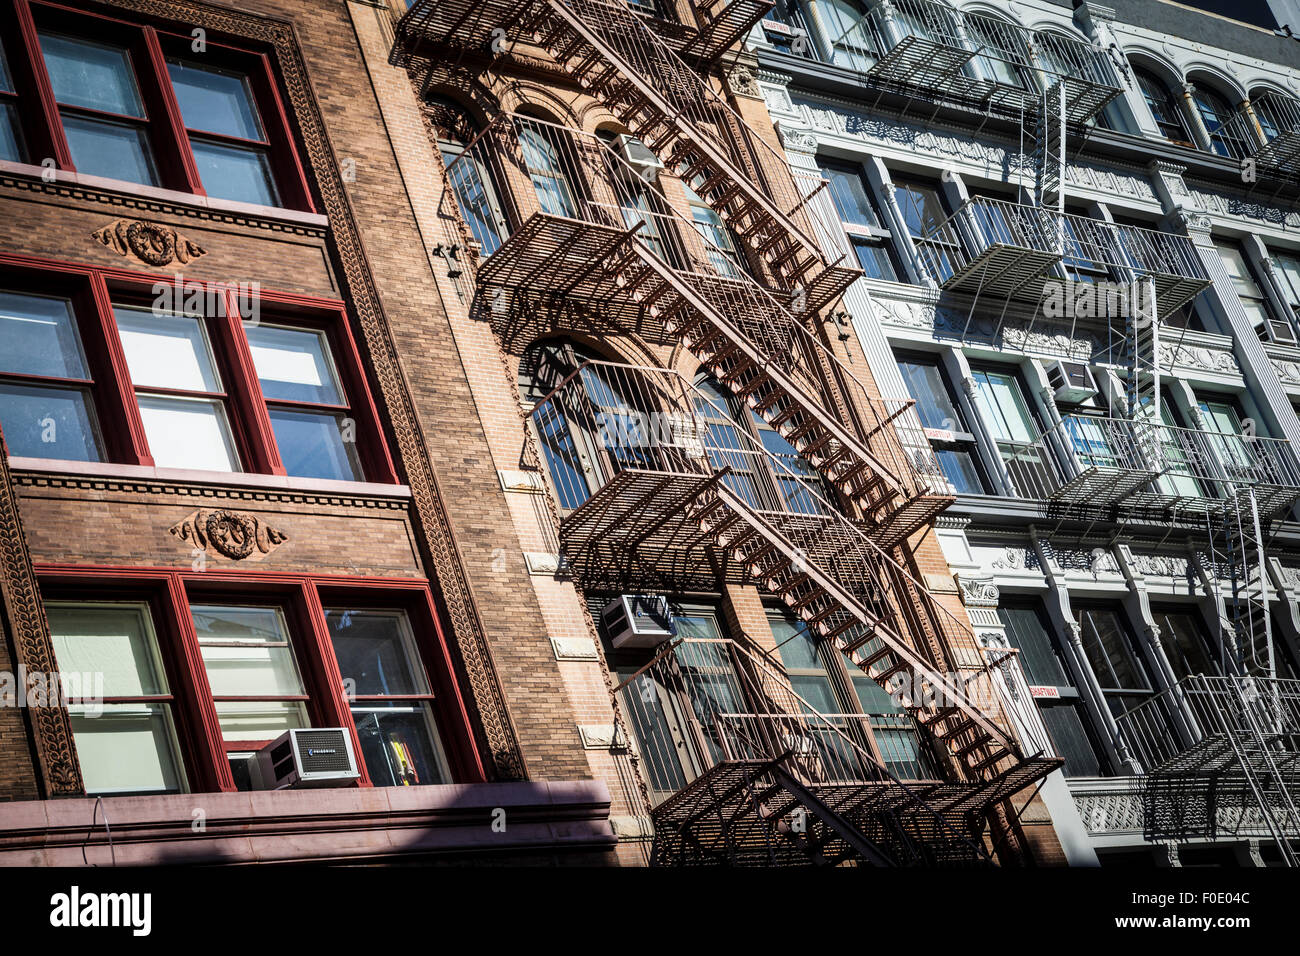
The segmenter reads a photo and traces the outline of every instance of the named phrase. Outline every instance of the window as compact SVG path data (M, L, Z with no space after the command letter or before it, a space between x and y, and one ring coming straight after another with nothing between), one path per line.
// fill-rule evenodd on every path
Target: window
M209 341L206 322L199 316L158 313L139 308L117 307L115 317L149 444L157 466L219 471L238 471L239 461L227 417L226 398Z
M1287 313L1280 316L1271 325L1273 338L1278 341L1292 343L1296 342L1296 324L1300 319L1300 254L1270 248L1268 251L1273 263L1273 272L1287 309Z
M84 461L101 461L104 453L91 391L93 385L70 299L0 291L0 424L11 455Z
M903 355L898 358L898 365L909 393L916 402L916 409L946 478L958 494L985 494L987 489L976 451L976 441L952 397L948 382L937 359L918 355Z
M899 779L934 779L937 774L918 736L914 722L879 685L859 669L845 667L837 649L814 637L803 622L782 610L769 612L768 619L781 661L793 689L813 711L830 718L832 724L860 746L872 752ZM850 769L854 764L851 746L824 733L819 736L819 745L831 751L822 755L831 762L843 761ZM840 689L846 677L853 696L846 698Z
M20 162L25 158L24 142L19 117L17 90L8 62L3 43L0 43L0 160Z
M1265 297L1257 283L1246 261L1242 247L1239 243L1222 240L1215 240L1215 247L1232 281L1241 303L1261 339L1267 336L1269 316L1265 306Z
M356 421L351 417L332 357L327 336L320 330L262 323L245 329L261 389L267 405L279 453L288 475L343 480L362 480L363 472L355 441Z
M1209 650L1210 646L1201 615L1194 609L1152 606L1152 617L1159 630L1159 641L1176 679L1180 680L1192 674L1217 675L1223 673Z
M249 754L289 730L310 726L306 705L308 698L296 660L283 612L279 607L191 604L190 611L223 740L236 775Z
M342 727L353 733L363 786L412 786L481 778L482 772L460 703L428 582L405 579L340 580L296 575L261 577L244 572L122 571L86 568L38 569L59 670L65 679L78 754L89 794L251 790L257 783L248 757L290 728Z
M874 22L864 19L864 4L851 0L817 0L817 12L824 23L827 35L832 45L831 60L836 65L859 70L867 70L876 63L878 40L873 29Z
M76 682L68 690L68 709L85 788L88 795L179 793L187 788L173 717L174 702L162 661L148 603L80 603L48 602L45 609L59 671Z
M717 212L711 207L684 181L682 187L685 193L696 230L704 245L705 253L709 265L718 275L729 278L741 278L745 268L730 231Z
M988 368L973 368L971 372L976 385L975 399L983 418L997 444L1000 454L1022 498L1038 496L1051 482L1038 442L1040 431L1038 421L1033 414L1019 375L1012 371L1001 371Z
M1068 208L1066 216L1062 218L1063 236L1063 257L1060 263L1066 278L1074 282L1091 282L1105 281L1110 278L1110 271L1103 260L1111 257L1119 258L1119 250L1111 248L1112 230L1088 216L1086 211L1078 208Z
M270 145L256 108L248 77L240 72L179 59L169 59L167 68L204 189L211 196L269 206L280 205L269 155Z
M479 130L463 107L449 99L434 96L426 101L435 123L439 148L447 173L448 182L455 196L459 210L484 257L492 255L501 245L509 230L490 171L477 150L467 153L466 148Z
M897 280L897 275L888 245L890 233L882 227L869 184L860 165L819 159L819 165L824 176L828 180L830 195L864 273L871 278Z
M1252 480L1254 476L1255 458L1244 435L1243 418L1235 401L1228 399L1213 400L1198 396L1198 405L1205 428L1204 432L1214 456L1229 480Z
M1139 705L1154 694L1149 674L1136 648L1121 611L1117 608L1084 605L1075 608L1075 619L1081 630L1081 638L1085 653L1112 713L1118 716Z
M38 39L72 159L80 172L147 185L158 185L158 173L149 136L149 122L137 84L130 51L122 46L42 31Z
M370 778L377 786L400 786L451 782L451 776L433 715L433 693L418 656L407 615L401 610L327 609L325 615L335 656L349 695L350 708Z
M243 305L238 295L197 297L180 305L204 309L206 314L174 312L158 295L150 302L153 280L75 267L31 268L28 263L0 255L0 423L13 456L72 461L101 461L220 472L250 472L347 481L396 482L396 477L340 303L305 304L300 297L259 290L259 322L242 321L235 309ZM110 306L94 288L105 283Z
M1235 123L1236 113L1221 95L1200 83L1192 85L1192 100L1209 136L1212 151L1222 156L1236 158L1249 155L1254 148L1244 143Z
M1134 66L1134 73L1147 105L1156 124L1162 134L1169 140L1184 146L1195 147L1192 137L1187 128L1180 103L1163 80L1148 70Z
M977 14L969 14L963 19L968 39L976 48L990 52L976 57L972 64L974 73L978 78L991 80L999 84L1019 89L1029 87L1017 64L1028 64L1029 57L1016 28L999 19Z
M937 188L930 184L904 178L894 177L894 183L896 200L906 228L914 242L927 238L932 250L932 261L939 272L934 278L941 284L954 273L961 252L952 236L940 227L946 222L947 210Z
M1039 602L1026 600L999 605L998 616L1005 629L1009 645L1020 651L1019 661L1027 683L1033 688L1044 688L1045 693L1035 692L1035 701L1054 746L1065 761L1064 773L1068 776L1098 776L1104 766L1088 715Z
M563 160L566 133L559 128L537 120L524 120L519 127L519 137L523 159L536 193L542 212L559 217L578 218L578 209Z
M50 156L60 167L86 175L264 206L313 210L308 188L266 54L226 46L210 36L202 57L193 54L189 25L144 25L41 0L30 0L3 12L6 42L0 53L0 158L33 163Z

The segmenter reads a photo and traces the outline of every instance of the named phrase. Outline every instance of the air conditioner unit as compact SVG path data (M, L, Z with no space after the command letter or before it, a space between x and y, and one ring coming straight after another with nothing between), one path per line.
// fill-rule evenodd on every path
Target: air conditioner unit
M1050 364L1047 369L1047 377L1057 400L1071 404L1078 403L1097 395L1099 390L1091 371L1087 365L1075 362L1057 361Z
M343 786L360 777L350 734L345 728L309 728L289 730L257 752L250 768L255 786L262 790L299 789Z
M614 148L623 160L631 167L633 171L644 179L651 180L655 172L665 167L660 158L634 136L622 134L616 137L614 141Z
M602 622L615 648L638 648L655 646L675 636L676 631L667 600L663 596L647 595L622 595L606 606L601 613Z

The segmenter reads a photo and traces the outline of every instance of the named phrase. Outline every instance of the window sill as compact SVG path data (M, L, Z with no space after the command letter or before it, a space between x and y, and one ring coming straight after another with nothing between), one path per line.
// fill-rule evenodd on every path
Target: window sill
M197 195L191 193L60 170L53 170L37 165L0 160L0 172L44 180L52 173L54 183L123 194L156 202L169 203L219 214L227 214L279 221L290 225L326 228L329 224L328 217L319 214Z
M404 485L283 476L252 473L231 473L96 462L86 462L13 456L9 459L11 470L18 472L41 473L137 481L175 482L229 487L278 489L289 491L332 494L380 496L392 498L410 499L410 488Z

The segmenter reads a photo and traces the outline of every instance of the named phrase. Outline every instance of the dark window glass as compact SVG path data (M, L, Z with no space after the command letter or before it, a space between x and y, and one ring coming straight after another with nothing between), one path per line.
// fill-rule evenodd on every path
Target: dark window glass
M1193 674L1217 675L1222 672L1209 652L1209 645L1200 613L1195 610L1169 608L1162 610L1153 608L1152 617L1159 629L1159 640L1177 680Z
M1167 139L1187 145L1194 145L1188 131L1177 99L1164 81L1149 71L1135 67L1134 72L1148 107L1159 129Z
M917 356L907 356L898 358L898 364L910 395L916 402L916 408L945 476L957 492L963 494L982 494L987 490L975 451L975 437L969 430L960 411L952 400L945 376L935 359Z

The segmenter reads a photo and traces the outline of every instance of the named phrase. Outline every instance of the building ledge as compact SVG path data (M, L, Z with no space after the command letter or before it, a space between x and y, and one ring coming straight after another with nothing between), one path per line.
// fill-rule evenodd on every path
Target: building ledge
M609 818L611 796L603 781L573 781L488 783L385 788L362 788L90 798L0 803L0 866L81 866L346 861L378 861L390 858L464 855L603 854L617 843Z

